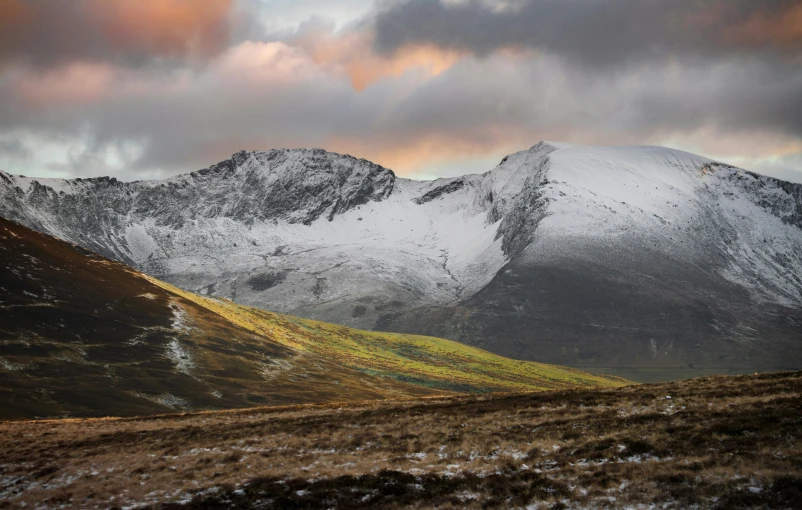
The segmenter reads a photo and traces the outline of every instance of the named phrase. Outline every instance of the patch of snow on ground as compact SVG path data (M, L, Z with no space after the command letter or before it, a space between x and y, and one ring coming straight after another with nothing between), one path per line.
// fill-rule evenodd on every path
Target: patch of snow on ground
M139 393L134 393L135 396L139 397L164 406L174 410L183 410L191 408L191 403L187 400L168 393L157 395L151 395Z
M183 347L177 339L172 339L167 345L166 355L175 365L178 371L187 375L191 375L191 370L196 366L189 351Z
M0 367L7 371L17 371L22 370L26 367L20 364L9 361L4 358L0 357Z
M188 313L177 303L171 303L170 307L173 313L173 317L171 323L172 329L183 332L191 331L191 319Z

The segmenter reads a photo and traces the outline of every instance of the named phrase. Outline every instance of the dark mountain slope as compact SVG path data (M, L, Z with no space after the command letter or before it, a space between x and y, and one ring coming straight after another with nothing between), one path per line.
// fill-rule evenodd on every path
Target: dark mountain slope
M0 396L2 417L69 415L131 415L164 412L171 409L240 407L270 404L380 398L386 394L428 392L388 381L383 389L373 389L359 379L365 376L321 360L306 365L292 349L260 337L191 302L165 290L122 265L56 239L30 231L5 220L0 220L0 308L3 314L0 323Z
M430 308L399 314L387 314L380 319L377 329L401 332L419 332L454 339L518 359L535 359L569 366L611 368L614 374L638 367L653 367L657 378L671 378L671 374L684 372L667 369L685 368L690 376L716 369L740 371L798 369L802 364L802 314L798 308L755 303L743 289L727 281L670 260L660 260L660 254L655 252L649 272L636 275L583 260L564 259L545 264L519 259L510 263L484 289L457 306Z

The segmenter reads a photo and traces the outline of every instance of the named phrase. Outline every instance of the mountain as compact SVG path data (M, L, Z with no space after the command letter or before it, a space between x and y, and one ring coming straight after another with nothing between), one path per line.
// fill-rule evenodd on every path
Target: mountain
M79 247L0 218L0 417L131 415L162 413L172 410L215 409L266 405L349 401L489 391L537 390L583 386L617 386L623 381L542 364L511 360L448 340L358 330L266 312L185 292Z
M29 178L0 173L0 215L70 241L190 291L227 298L237 303L362 328L441 336L516 358L587 367L675 367L759 369L802 368L802 186L751 173L687 153L658 147L586 147L544 142L508 157L486 174L419 182L396 177L391 171L366 161L318 150L279 150L239 153L211 168L161 181L121 182L111 178L62 180Z

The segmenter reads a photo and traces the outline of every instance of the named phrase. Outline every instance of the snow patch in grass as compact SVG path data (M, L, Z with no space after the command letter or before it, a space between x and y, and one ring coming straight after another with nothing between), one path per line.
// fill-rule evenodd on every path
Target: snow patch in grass
M191 319L188 313L178 304L174 302L169 305L173 313L173 317L171 323L173 329L182 332L187 332L192 330L191 323Z
M176 338L168 342L166 355L175 365L178 371L187 375L191 375L191 370L196 366L189 351L182 346Z
M139 397L175 410L183 410L191 408L191 403L187 400L168 393L157 395L151 395L139 393L134 393L134 396Z
M0 357L0 367L7 371L16 371L23 370L26 366L16 363L12 362Z

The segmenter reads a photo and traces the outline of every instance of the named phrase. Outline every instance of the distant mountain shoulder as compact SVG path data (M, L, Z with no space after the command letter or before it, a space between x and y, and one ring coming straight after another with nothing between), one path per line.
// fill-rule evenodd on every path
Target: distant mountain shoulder
M441 336L517 358L601 369L608 367L780 369L802 369L802 186L748 172L685 152L658 147L587 147L543 142L509 157L485 174L427 181L405 180L370 162L319 150L277 150L237 154L207 169L162 181L124 183L109 179L60 180L27 178L0 173L0 215L120 261L184 289L262 308L356 327Z

